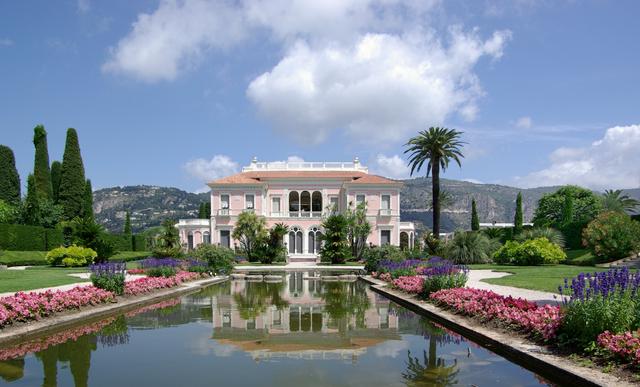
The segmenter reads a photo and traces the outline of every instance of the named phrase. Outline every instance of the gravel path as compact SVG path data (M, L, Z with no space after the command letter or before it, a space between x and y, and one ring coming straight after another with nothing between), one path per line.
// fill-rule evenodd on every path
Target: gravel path
M539 304L556 304L561 302L560 296L554 293L518 288L514 287L490 284L482 281L484 279L499 278L511 275L510 273L500 272L495 272L491 270L471 270L469 274L469 278L467 282L467 287L494 291L494 292L504 296L510 296L524 298Z

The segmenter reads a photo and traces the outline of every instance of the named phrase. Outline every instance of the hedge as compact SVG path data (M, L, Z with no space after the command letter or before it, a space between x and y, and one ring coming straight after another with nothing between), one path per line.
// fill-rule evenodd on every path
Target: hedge
M0 254L0 264L10 266L43 265L47 265L47 262L45 258L47 252L43 251L2 251Z
M122 251L124 252L119 252L109 258L109 261L125 262L141 260L147 258L151 256L151 252L147 251Z
M0 224L0 249L4 250L19 251L46 251L59 246L62 239L62 234L60 230L54 229L45 229L45 227L13 224ZM51 243L47 243L48 239Z

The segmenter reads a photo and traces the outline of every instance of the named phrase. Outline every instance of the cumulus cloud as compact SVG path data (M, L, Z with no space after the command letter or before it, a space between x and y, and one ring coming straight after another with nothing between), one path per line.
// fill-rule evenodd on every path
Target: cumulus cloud
M530 129L533 123L531 117L525 116L524 117L520 117L516 122L516 127L524 129Z
M366 34L350 45L326 45L320 49L300 40L272 70L261 75L250 83L247 93L262 115L270 121L276 129L302 141L320 143L334 130L341 129L358 141L374 143L402 140L428 122L441 123L451 114L457 112L467 119L473 119L477 111L476 101L483 93L473 69L482 56L499 58L511 34L507 31L495 32L491 38L484 40L475 31L465 32L458 27L450 30L448 43L444 43L434 32L402 35L378 34Z
M208 160L203 158L200 158L189 161L183 165L184 170L192 176L205 182L237 173L240 169L239 164L227 156L225 155L215 155L212 159Z
M555 150L550 156L550 166L542 170L534 172L522 178L517 178L516 183L522 186L529 187L548 185L577 184L600 190L616 188L636 188L640 186L640 151L640 125L631 125L627 126L618 126L607 129L603 138L593 142L589 147L577 148L564 147Z
M183 1L163 0L156 11L150 14L141 13L133 24L132 31L110 50L110 58L102 67L102 71L128 74L144 81L174 80L180 73L196 65L206 50L215 48L223 49L241 41L246 32L244 28L242 12L228 2L212 2L204 0L191 0Z
M408 178L410 173L410 171L405 160L398 155L394 155L389 157L383 154L378 154L376 158L374 167L372 169L374 173L387 177L399 179Z

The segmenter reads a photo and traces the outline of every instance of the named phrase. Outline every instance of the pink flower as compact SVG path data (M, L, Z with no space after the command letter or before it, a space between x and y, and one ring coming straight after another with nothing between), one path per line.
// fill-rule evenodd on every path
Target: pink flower
M408 293L415 294L421 293L423 288L424 282L424 278L417 276L401 276L393 281L393 287L399 289Z

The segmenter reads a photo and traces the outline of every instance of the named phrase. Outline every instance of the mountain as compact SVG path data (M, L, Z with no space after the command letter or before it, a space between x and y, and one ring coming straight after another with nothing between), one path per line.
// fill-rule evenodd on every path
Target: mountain
M165 219L196 218L200 203L207 201L210 193L190 193L177 188L139 185L133 186L106 188L94 192L94 209L97 220L112 232L122 232L126 211L130 211L133 229L136 233L152 226L157 226ZM470 219L471 199L476 199L480 222L512 222L515 211L515 202L518 192L522 192L524 218L526 223L532 219L538 199L544 194L556 190L560 187L543 187L526 189L492 184L479 184L463 181L443 179L441 190L447 193L449 203L442 207L442 232L453 231L457 228L470 228ZM427 178L405 179L401 197L401 220L406 221L415 221L419 228L432 226L430 206L431 198L431 180ZM640 199L640 188L625 191L629 196Z
M126 211L130 211L133 231L138 232L150 227L159 225L165 219L193 218L197 217L200 203L208 200L209 194L205 193L197 194L184 191L177 188L141 185L137 186L116 187L101 189L94 192L94 210L97 221L103 225L111 232L123 232Z

